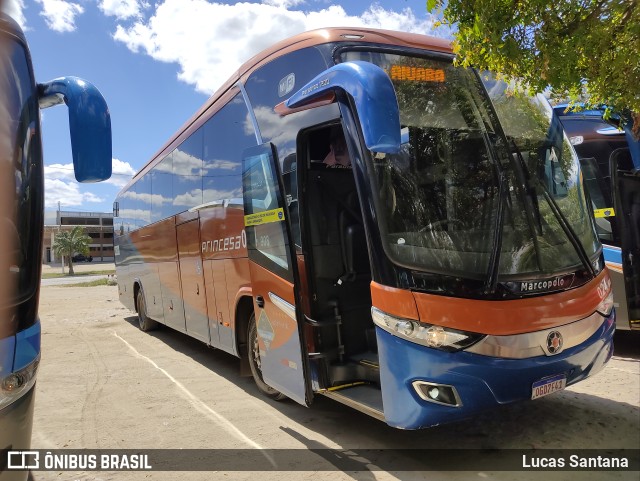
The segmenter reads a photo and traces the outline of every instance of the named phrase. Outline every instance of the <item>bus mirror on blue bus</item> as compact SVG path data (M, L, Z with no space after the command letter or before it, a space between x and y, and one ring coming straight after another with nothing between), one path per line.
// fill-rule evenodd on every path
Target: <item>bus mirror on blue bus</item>
M293 109L312 102L319 97L326 97L327 93L338 90L347 93L354 101L365 143L368 149L375 152L390 153L398 153L401 146L401 133L398 104L396 94L391 80L385 71L372 63L360 61L351 61L336 65L324 71L309 82L289 98L284 104L287 109Z
M56 79L39 85L39 103L41 110L63 102L68 106L69 116L69 123L75 176L78 182L98 182L110 178L112 171L112 152L110 112L102 95L94 85L82 79L70 76Z

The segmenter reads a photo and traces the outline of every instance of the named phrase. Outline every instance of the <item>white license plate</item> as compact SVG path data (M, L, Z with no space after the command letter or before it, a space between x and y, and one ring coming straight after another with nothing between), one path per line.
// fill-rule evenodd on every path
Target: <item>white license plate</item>
M564 389L566 386L566 378L564 374L542 379L533 383L532 388L532 395L531 399L536 399L550 394Z

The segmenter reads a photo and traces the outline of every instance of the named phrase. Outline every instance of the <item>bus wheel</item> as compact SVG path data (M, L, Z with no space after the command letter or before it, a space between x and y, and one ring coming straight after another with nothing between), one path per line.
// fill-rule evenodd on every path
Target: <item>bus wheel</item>
M158 322L151 319L147 316L146 308L146 304L142 288L138 290L137 297L138 316L139 328L144 332L152 330L158 328Z
M261 361L259 352L256 321L254 313L252 313L249 320L248 335L248 355L250 368L255 382L260 392L270 398L278 401L286 399L286 396L265 383L262 376L261 365Z

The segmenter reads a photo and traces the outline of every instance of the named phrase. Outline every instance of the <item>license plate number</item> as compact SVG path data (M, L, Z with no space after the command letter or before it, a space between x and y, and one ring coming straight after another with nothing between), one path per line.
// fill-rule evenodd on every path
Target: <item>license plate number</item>
M553 377L542 379L533 383L532 388L532 395L531 399L536 399L564 389L566 386L566 377L563 375L558 375Z

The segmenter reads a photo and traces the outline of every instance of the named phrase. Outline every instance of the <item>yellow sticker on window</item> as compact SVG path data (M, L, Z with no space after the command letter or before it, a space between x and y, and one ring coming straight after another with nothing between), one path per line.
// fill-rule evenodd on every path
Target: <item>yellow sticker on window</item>
M284 220L284 213L283 208L278 208L270 210L244 216L244 223L246 227L276 222L280 222Z
M615 213L614 208L605 208L603 209L596 209L594 210L594 214L595 218L615 217Z

